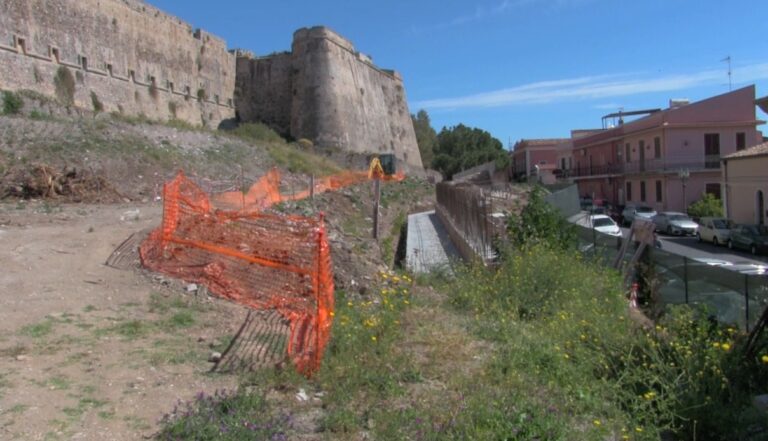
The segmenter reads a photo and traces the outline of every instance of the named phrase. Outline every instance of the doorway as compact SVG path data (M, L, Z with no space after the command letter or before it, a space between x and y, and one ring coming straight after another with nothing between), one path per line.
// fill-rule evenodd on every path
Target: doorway
M765 214L764 195L762 190L758 190L756 194L756 223L759 225L765 225Z

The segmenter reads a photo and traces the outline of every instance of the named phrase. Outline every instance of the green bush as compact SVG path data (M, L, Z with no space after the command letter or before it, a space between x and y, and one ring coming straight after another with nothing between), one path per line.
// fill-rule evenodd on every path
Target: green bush
M60 102L62 104L66 106L70 106L74 104L74 98L76 85L74 77L70 69L65 66L60 66L57 70L54 80L54 84L57 98Z
M252 142L257 142L261 141L279 143L285 143L285 140L270 127L262 123L245 123L239 125L237 128L229 132L227 132L239 138Z
M687 211L689 215L695 218L708 217L724 217L722 201L709 193L705 193L700 200L693 203L689 206Z
M540 243L544 243L560 249L574 249L577 243L577 239L574 226L568 223L556 209L544 200L545 190L539 186L535 186L530 193L527 205L522 210L519 216L515 215L509 216L508 227L513 244L520 247Z
M22 98L18 94L8 91L4 91L2 96L3 108L3 113L7 115L20 113L24 103Z
M102 102L99 99L97 95L94 91L91 91L90 94L91 99L94 112L99 113L104 111L104 107Z
M500 429L521 430L509 417L521 408L530 410L526 427L538 432L519 439L613 439L658 440L665 432L680 440L718 440L743 439L750 427L765 427L765 417L751 410L752 394L763 393L768 376L768 356L764 345L754 359L746 360L738 349L739 331L703 320L706 315L682 306L672 310L652 329L644 330L630 321L619 276L583 259L578 253L555 250L543 243L511 252L495 274L479 267L461 270L449 290L452 304L461 311L474 315L478 335L493 342L498 349L485 368L484 379L467 398L468 403L487 403L485 409L458 421L457 428L465 439L503 439ZM573 427L583 433L564 436Z

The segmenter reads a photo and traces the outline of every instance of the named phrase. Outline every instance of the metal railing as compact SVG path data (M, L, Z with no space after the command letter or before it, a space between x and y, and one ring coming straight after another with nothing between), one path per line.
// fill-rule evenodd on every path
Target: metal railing
M681 304L696 305L706 310L708 315L721 322L731 324L748 331L755 325L761 314L768 305L768 274L748 274L730 269L728 265L713 265L711 261L703 261L669 252L659 248L651 248L646 259L644 275L639 278L655 303L660 306ZM610 236L597 232L593 229L576 225L580 249L585 254L608 264L616 258L624 238ZM753 272L758 273L759 269L756 265Z
M563 170L559 173L565 178L574 177L583 177L637 173L676 172L682 169L686 169L694 171L699 170L716 170L720 169L721 160L721 155L707 155L702 157L694 158L668 159L646 159L642 161L637 161L618 163L589 166Z

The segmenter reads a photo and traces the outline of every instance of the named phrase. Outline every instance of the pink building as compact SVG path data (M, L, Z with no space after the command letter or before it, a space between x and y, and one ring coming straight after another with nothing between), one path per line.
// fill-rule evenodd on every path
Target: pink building
M515 144L510 154L512 159L512 178L518 180L526 178L535 174L535 165L549 165L556 164L558 159L557 146L562 143L570 140L567 139L522 139Z
M683 211L706 192L722 198L720 158L761 142L762 136L755 126L764 123L755 118L755 86L751 86L690 104L680 103L636 120L573 140L573 159L575 167L571 174L578 185L580 195L607 200L615 205L634 204L648 205L659 211Z

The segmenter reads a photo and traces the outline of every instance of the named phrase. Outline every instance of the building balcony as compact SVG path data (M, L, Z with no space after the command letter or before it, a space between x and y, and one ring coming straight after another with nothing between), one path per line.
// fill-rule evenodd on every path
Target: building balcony
M695 158L652 159L613 164L609 164L576 168L560 171L563 177L581 178L588 177L601 177L613 175L620 175L650 173L675 173L682 169L686 169L690 171L716 171L720 169L720 155L705 155L707 156Z

